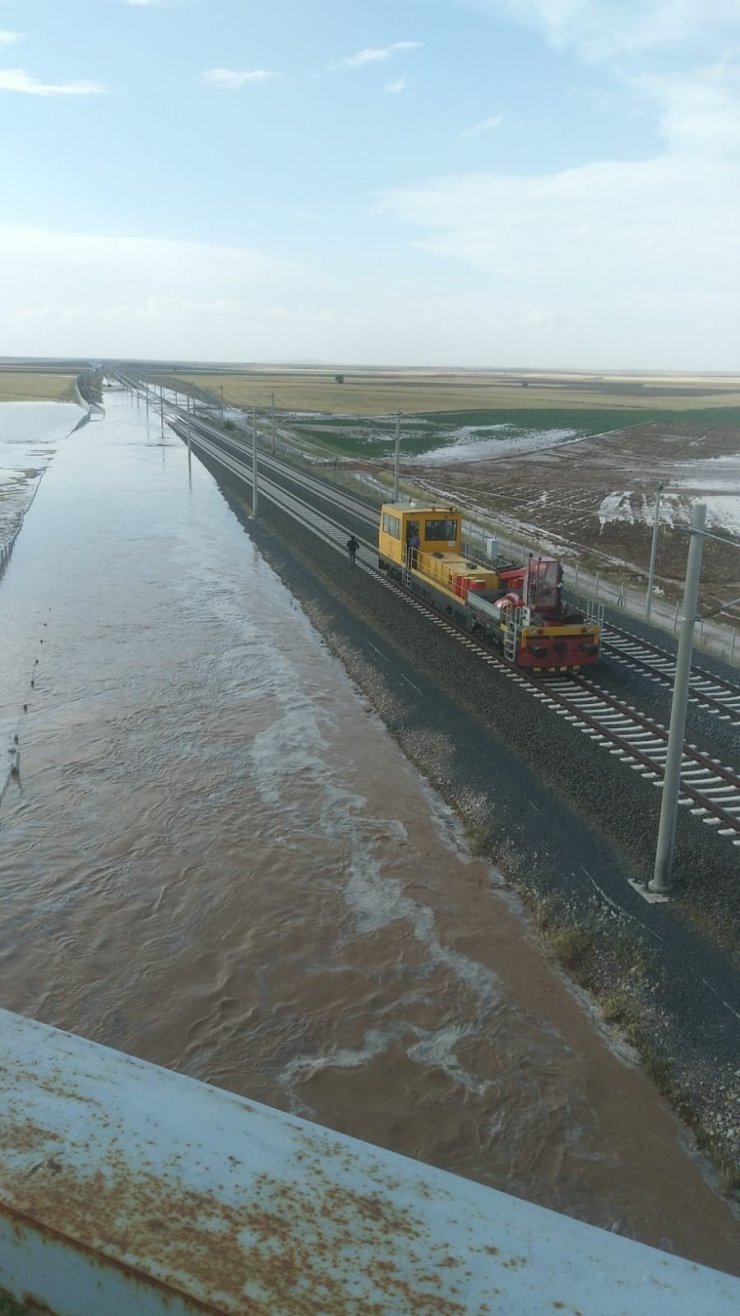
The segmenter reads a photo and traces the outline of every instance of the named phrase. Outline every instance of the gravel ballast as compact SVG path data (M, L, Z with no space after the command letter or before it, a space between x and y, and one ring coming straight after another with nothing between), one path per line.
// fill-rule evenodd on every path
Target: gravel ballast
M733 960L740 914L737 850L686 812L679 811L675 855L676 898L666 905L648 905L629 883L651 876L660 799L659 791L535 701L523 688L464 648L361 569L351 570L344 556L263 500L257 522L249 514L249 490L206 460L250 534L409 757L463 819L472 849L486 855L527 900L546 940L572 977L595 994L606 1014L637 1046L648 1069L694 1130L730 1188L740 1188L740 1157L738 1024L740 1003Z

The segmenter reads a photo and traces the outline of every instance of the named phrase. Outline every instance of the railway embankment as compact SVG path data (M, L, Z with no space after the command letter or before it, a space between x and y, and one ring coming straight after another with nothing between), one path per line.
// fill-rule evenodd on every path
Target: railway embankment
M361 570L352 570L336 550L263 500L258 521L251 520L248 489L206 460L257 543L409 757L463 819L472 850L491 859L495 877L517 891L570 979L593 995L606 1022L630 1040L658 1085L692 1128L731 1192L739 1190L740 1132L735 1115L738 1085L736 937L740 921L737 850L684 811L679 814L676 847L676 899L667 905L647 905L629 883L650 876L658 819L659 793L558 718L539 708L517 684L482 662ZM358 528L345 513L348 531Z

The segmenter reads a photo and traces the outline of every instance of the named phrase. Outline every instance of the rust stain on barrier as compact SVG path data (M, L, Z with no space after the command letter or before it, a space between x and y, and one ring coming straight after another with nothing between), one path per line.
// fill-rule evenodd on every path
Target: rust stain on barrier
M273 1316L275 1312L345 1314L358 1270L358 1249L366 1250L361 1270L388 1302L357 1307L364 1312L414 1311L434 1316L466 1316L466 1303L434 1292L434 1249L419 1248L412 1261L424 1269L420 1284L408 1280L408 1242L424 1238L422 1222L396 1209L374 1190L366 1194L335 1185L331 1176L331 1154L324 1163L304 1164L301 1185L293 1186L261 1172L253 1181L248 1202L229 1206L213 1191L197 1192L176 1184L159 1172L133 1171L124 1149L110 1146L104 1165L85 1175L47 1154L47 1143L59 1138L30 1119L2 1124L0 1143L6 1165L11 1149L32 1155L33 1164L13 1180L4 1174L3 1191L17 1213L65 1237L83 1240L92 1253L156 1258L155 1276L179 1292L185 1274L195 1296L219 1309ZM231 1165L205 1165L220 1189ZM436 1264L444 1268L459 1264L446 1247ZM264 1298L246 1298L245 1286L261 1288ZM150 1267L136 1267L126 1266L146 1279L153 1277ZM85 1163L84 1146L79 1147L81 1167ZM484 1316L486 1305L475 1308Z
M740 1283L470 1183L54 1030L0 1011L0 1206L1 1266L11 1255L14 1236L19 1257L41 1242L50 1268L66 1255L100 1278L101 1310L123 1316L156 1293L156 1311L223 1313L227 1316L496 1316L505 1310L528 1314L560 1309L591 1316L614 1316L628 1309L650 1316L709 1309L721 1315L735 1311ZM119 1305L108 1307L106 1289L115 1272ZM38 1288L53 1301L53 1280Z

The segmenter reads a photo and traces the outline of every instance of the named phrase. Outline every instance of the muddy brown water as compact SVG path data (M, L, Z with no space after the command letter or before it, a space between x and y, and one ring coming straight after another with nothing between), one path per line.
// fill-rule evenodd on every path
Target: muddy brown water
M137 407L114 395L105 421L64 439L41 485L0 588L4 798L0 807L0 1005L555 1208L727 1270L737 1268L739 1226L685 1146L680 1126L641 1070L607 1044L589 1013L547 961L493 871L464 852L454 818L395 746L236 520L209 474L194 461L190 480L184 448ZM21 782L7 775L6 747L19 734Z

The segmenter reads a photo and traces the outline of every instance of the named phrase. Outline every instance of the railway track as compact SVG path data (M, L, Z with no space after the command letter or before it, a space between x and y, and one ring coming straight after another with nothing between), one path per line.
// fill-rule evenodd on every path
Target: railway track
M617 698L585 676L548 678L547 689L539 697L546 703L558 700L557 713L564 709L564 701L571 711L566 717L630 767L658 787L662 787L667 753L668 729ZM708 825L718 828L719 834L730 838L735 846L740 846L740 774L733 768L710 756L693 744L684 744L679 803Z
M675 675L675 658L668 651L610 623L603 628L602 647L613 659L645 674L652 680L666 687L672 688ZM733 727L740 726L740 687L694 665L691 680L691 703ZM301 474L299 478L304 486L358 518L375 533L379 519L376 510L344 491L328 491L325 481ZM281 463L262 457L265 464L278 470L282 469Z
M464 628L409 591L375 565L377 551L374 537L362 540L357 567L467 649L478 654L482 660L531 693L532 697L618 760L625 767L639 773L656 788L662 788L669 730L584 676L559 674L534 676L515 668ZM684 745L680 802L692 815L740 848L740 774L693 744ZM281 487L262 473L259 493L343 555L346 532L341 522L315 508L302 497ZM244 447L200 422L191 422L192 444L251 487L251 464L247 464ZM324 483L291 471L291 478L310 492L315 484L323 496L328 495ZM375 522L370 510L358 503L352 513L362 514L371 529ZM169 422L182 439L186 436L182 417ZM342 497L343 511L349 511L351 496Z
M602 647L613 658L634 670L643 672L656 682L672 687L675 675L675 657L659 645L635 635L608 622L604 627L602 637ZM694 665L690 680L690 701L721 720L728 722L733 726L740 726L740 687Z

